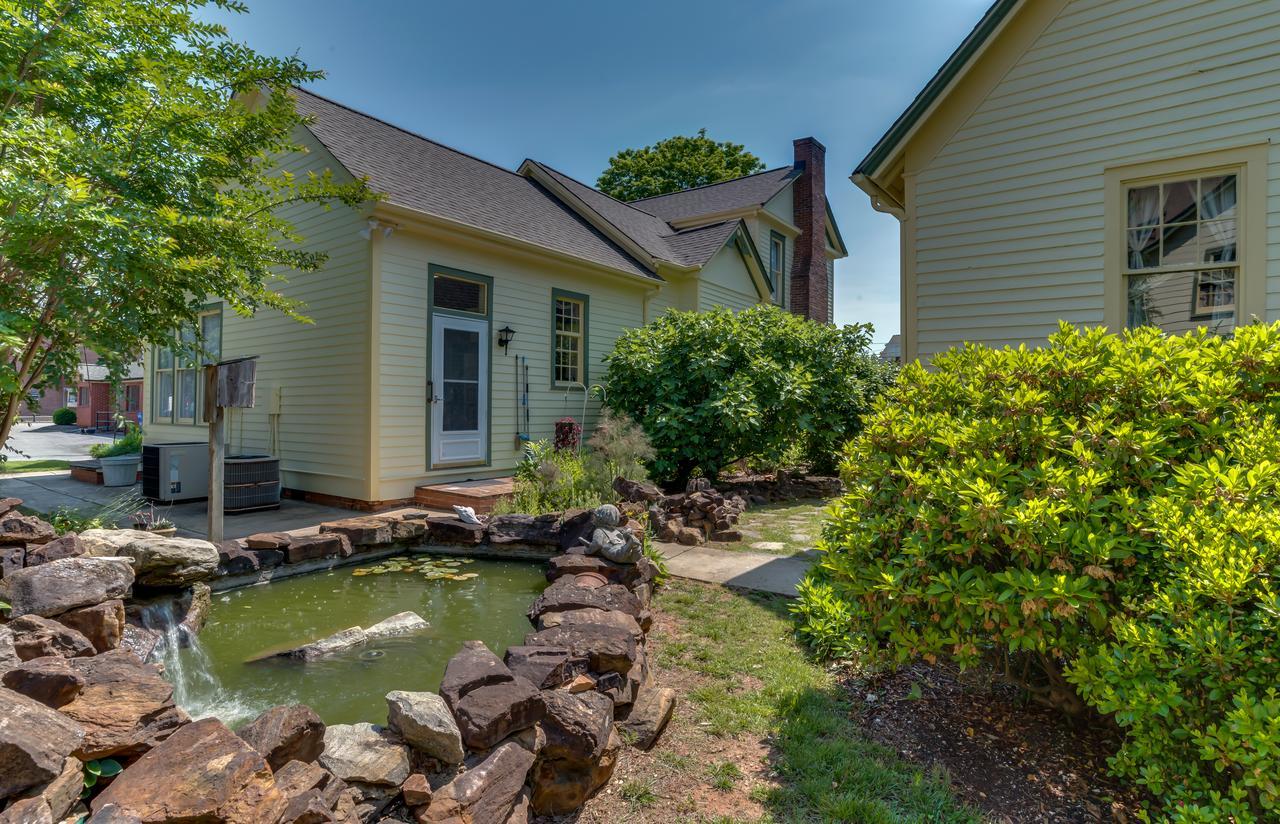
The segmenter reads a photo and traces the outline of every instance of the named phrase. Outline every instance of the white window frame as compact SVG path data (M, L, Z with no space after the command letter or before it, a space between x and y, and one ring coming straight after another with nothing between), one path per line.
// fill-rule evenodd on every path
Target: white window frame
M558 290L553 290L552 311L552 358L551 365L553 387L565 387L581 384L585 385L587 378L586 360L587 356L588 315L589 307L587 296ZM575 304L578 308L578 332L567 331L559 329L559 305L562 301L567 304ZM557 356L562 352L576 354L575 373L572 378L561 378L560 367L557 362ZM560 347L562 338L575 341L577 346L572 350Z
M770 230L769 241L769 261L770 275L777 296L776 305L786 308L788 301L788 296L786 286L786 236L775 230ZM776 272L773 268L773 258L775 247L777 251L778 265Z
M1128 190L1156 184L1231 174L1236 175L1237 213L1236 294L1236 327L1266 317L1266 196L1268 181L1268 146L1261 144L1108 168L1105 172L1105 262L1104 323L1113 332L1123 331L1128 321L1128 274L1155 274L1196 269L1221 268L1202 264L1131 270L1128 264Z
M199 365L210 358L215 361L221 358L221 337L226 331L220 321L219 352L184 354L181 329L172 333L173 347L156 347L153 352L150 390L151 400L150 413L152 422L182 425L192 425L203 422L202 409L203 382ZM194 413L189 416L181 415L182 388L181 384L183 372L193 375L193 389ZM224 322L222 304L211 304L197 314L196 324L190 331L198 345L203 345L200 341L200 336L206 316L216 315ZM168 376L171 382L172 406L169 415L160 415L160 406L162 394L159 390L161 374ZM169 367L161 367L161 355L167 352L169 356Z
M69 408L78 407L79 405L79 386L74 387L66 387L65 390L64 405Z

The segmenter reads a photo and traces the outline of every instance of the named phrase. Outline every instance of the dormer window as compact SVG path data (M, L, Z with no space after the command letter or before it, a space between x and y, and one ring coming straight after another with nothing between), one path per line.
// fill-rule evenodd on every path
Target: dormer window
M785 237L775 231L770 233L769 262L770 277L774 287L776 303L784 308L787 304L787 291L785 287Z

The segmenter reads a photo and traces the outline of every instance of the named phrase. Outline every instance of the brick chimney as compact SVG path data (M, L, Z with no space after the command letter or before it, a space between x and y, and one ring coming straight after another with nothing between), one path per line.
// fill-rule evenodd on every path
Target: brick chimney
M794 154L794 168L800 173L793 187L794 223L802 231L795 241L790 283L790 306L793 313L822 322L828 322L830 296L828 292L826 240L825 147L812 136L793 140Z

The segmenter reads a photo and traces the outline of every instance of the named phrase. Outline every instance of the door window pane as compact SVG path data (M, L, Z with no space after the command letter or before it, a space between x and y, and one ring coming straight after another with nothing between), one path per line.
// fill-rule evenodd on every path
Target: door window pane
M443 389L442 429L447 432L466 431L475 431L479 429L479 382L474 382L445 380Z
M487 289L485 283L437 274L433 278L433 302L435 307L484 315L487 311Z
M447 328L443 332L443 379L448 380L479 380L479 332Z

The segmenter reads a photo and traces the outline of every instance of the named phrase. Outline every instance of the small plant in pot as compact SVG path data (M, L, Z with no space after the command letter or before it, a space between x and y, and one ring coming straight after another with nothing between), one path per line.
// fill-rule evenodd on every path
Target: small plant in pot
M90 448L90 455L98 460L102 470L104 486L129 486L135 483L142 445L143 435L141 428L134 424L127 424L125 436L109 444L96 444Z
M165 516L157 516L153 505L147 509L139 510L133 514L133 521L132 528L137 530L146 531L167 537L173 537L176 533L176 524Z

